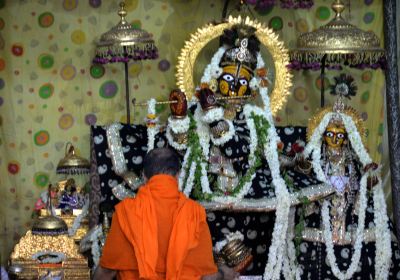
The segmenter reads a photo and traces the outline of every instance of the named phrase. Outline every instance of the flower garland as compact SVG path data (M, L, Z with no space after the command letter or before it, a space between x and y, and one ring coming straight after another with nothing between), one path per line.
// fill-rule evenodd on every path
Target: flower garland
M343 280L350 279L357 270L361 255L362 244L364 237L365 221L365 217L367 205L367 179L370 175L366 172L361 179L359 193L358 225L356 231L356 237L354 245L354 251L351 260L350 264L346 272L342 272L339 268L336 261L336 257L334 252L334 248L330 221L329 208L330 203L327 199L323 203L321 212L322 216L323 228L323 235L325 242L328 262L334 275L339 279Z
M181 119L179 118L175 118L170 116L168 119L168 125L174 133L178 134L179 133L184 133L188 131L190 123L190 120L188 116L185 116L185 117Z
M101 254L101 250L99 244L100 241L103 237L103 231L101 226L100 224L92 233L89 239L92 244L91 249L92 256L93 260L94 266L93 270L98 266Z
M264 275L264 279L279 279L282 268L286 236L287 235L289 211L290 207L290 196L284 180L280 175L279 164L279 160L277 150L278 145L280 141L273 123L272 113L269 109L269 105L268 88L264 87L260 87L260 93L264 106L264 110L257 108L260 112L270 124L267 141L263 145L264 155L271 171L272 181L275 186L275 194L277 199L280 203L277 205L276 212L276 220L272 235L272 239L268 254L268 262L265 269Z
M202 117L202 110L200 106L198 106L195 111L194 114L194 118L195 124L200 146L201 146L201 150L205 161L208 161L209 157L210 145L210 131L208 127L201 121Z
M183 192L184 192L185 195L189 197L189 196L192 191L195 179L195 177L196 165L197 165L195 161L192 161L190 167L188 174L189 174L186 180L186 186Z
M295 237L294 229L295 227L295 215L296 207L291 207L289 214L289 221L287 233L286 244L286 252L283 261L283 274L285 279L293 279L300 280L301 278L300 274L301 270L296 264L297 263L296 256L296 249L293 241Z
M76 232L80 226L83 219L84 218L87 216L89 207L89 199L87 198L86 197L84 206L82 207L82 211L74 220L72 225L68 230L68 234L70 237L75 235L76 233Z
M201 119L202 119L202 121L208 124L223 119L224 115L224 110L222 107L218 107L209 110L205 112L204 113Z
M43 264L55 264L60 263L66 260L67 258L67 256L63 253L51 251L40 251L32 255L32 259L35 260L36 260Z
M190 155L191 151L190 146L189 149L188 147L184 156L183 162L181 168L181 170L179 174L178 181L179 190L182 191L184 182L186 176L186 172L188 163L188 159Z
M185 155L181 173L178 179L181 189L185 185L184 192L188 197L192 191L194 186L199 186L201 186L201 191L196 187L194 190L194 196L198 198L204 198L204 196L210 195L212 192L210 188L206 170L208 169L209 146L210 137L206 126L200 123L201 113L197 107L194 115L189 114L190 122L190 127L188 133L188 148Z
M375 245L376 249L375 256L375 279L388 279L391 261L392 252L391 243L391 235L390 230L388 227L388 223L389 221L386 210L386 204L384 195L382 187L382 182L380 177L378 175L378 184L373 187L374 214L375 234Z
M147 130L148 139L147 144L147 152L150 152L153 148L154 150L155 137L159 130L158 119L156 116L156 112L155 108L156 104L156 99L152 98L148 101L147 106L148 104L146 120Z
M226 47L222 46L217 51L212 58L210 64L208 64L201 79L201 83L208 83L213 79L215 79L219 77L222 73L222 69L219 65L220 62L226 50Z

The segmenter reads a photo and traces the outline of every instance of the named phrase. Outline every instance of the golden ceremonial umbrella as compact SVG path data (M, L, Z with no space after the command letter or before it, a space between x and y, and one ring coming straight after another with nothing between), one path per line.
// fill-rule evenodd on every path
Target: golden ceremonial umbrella
M324 79L326 67L335 68L345 65L362 69L368 67L375 69L384 67L385 63L385 50L381 48L379 39L372 31L364 31L345 21L341 15L345 7L341 0L335 0L331 6L336 15L329 23L311 32L301 34L297 40L297 47L291 50L289 54L291 63L289 67L296 70L303 69L312 69L314 70L321 69L321 108L324 104Z
M125 18L127 14L125 7L125 3L121 1L118 13L120 17L120 22L108 31L101 35L100 40L96 42L96 55L92 62L96 64L104 64L121 62L124 63L125 69L126 104L127 116L127 121L130 125L130 111L129 104L130 100L129 93L128 66L128 62L131 60L135 61L158 58L158 51L150 34L144 30L138 28L134 28L131 24L127 22Z

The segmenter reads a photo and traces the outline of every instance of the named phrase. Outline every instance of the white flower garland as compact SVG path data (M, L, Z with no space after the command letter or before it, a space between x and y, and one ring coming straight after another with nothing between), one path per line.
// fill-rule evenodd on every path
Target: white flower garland
M186 181L186 185L183 192L184 192L185 195L189 197L190 194L193 188L194 182L195 173L196 167L196 162L194 161L193 160L190 166L189 173Z
M181 169L178 179L178 183L179 189L181 192L183 189L184 180L186 176L186 171L188 163L188 159L190 155L191 151L191 147L187 148L186 153L185 153Z
M200 106L198 106L195 111L194 114L194 119L196 123L196 131L198 135L203 154L205 160L208 161L209 157L210 147L210 132L209 127L204 124L201 120L203 115L202 110Z
M391 233L388 224L389 221L386 210L386 204L382 186L381 178L378 176L378 184L373 187L374 213L375 235L375 246L376 250L375 261L375 279L388 279L391 262L392 251L391 244Z
M216 121L223 119L224 115L224 109L221 107L216 107L218 108L213 108L209 110L204 112L202 117L202 121L209 124Z
M207 167L207 163L203 162L201 162L201 183L202 191L203 193L212 194L212 192L209 185L209 181L208 179L206 167Z
M283 272L284 278L288 280L292 279L301 280L301 270L296 264L297 260L296 259L296 251L295 246L293 241L295 236L294 232L295 224L295 217L296 207L291 207L289 215L289 222L287 234L286 245L286 252L284 256L283 265Z
M226 47L222 46L217 51L213 56L211 60L210 64L208 64L201 79L201 83L209 83L214 77L214 79L219 77L222 73L222 68L218 66L226 50Z
M101 225L100 225L93 231L89 239L92 244L91 249L92 256L94 264L94 266L93 270L98 266L101 254L101 249L99 245L99 241L103 238L103 231Z
M84 218L87 216L89 207L89 198L87 198L86 197L84 206L82 207L82 211L74 220L72 225L68 230L68 234L70 237L75 235L76 233L76 232L80 226L83 219Z
M158 118L149 118L149 116L155 116L156 114L156 110L155 108L156 104L156 100L152 97L147 103L148 106L147 111L147 117L146 121L148 125L147 126L147 134L148 138L147 147L147 152L149 152L154 149L155 137L159 130L159 125L157 124L158 120Z
M367 179L370 175L366 172L361 179L359 193L358 224L356 231L356 237L354 245L354 250L349 267L345 272L340 271L339 267L337 266L336 257L334 252L334 248L331 228L329 210L329 206L330 202L326 199L323 203L321 212L322 216L323 228L323 235L325 242L328 262L334 275L339 279L344 280L352 278L358 267L361 256L362 243L364 239L365 219L367 204Z
M52 251L40 251L32 255L32 259L35 260L39 261L40 263L49 264L54 264L62 262L66 260L68 258L67 257L64 253ZM40 259L40 257L44 257L42 256L49 256L42 259Z
M269 104L268 89L265 87L260 88L260 92L264 105L264 110L260 110L270 125L268 129L268 137L267 142L264 146L264 154L270 168L272 177L272 182L275 187L275 194L277 199L280 203L277 205L276 212L276 220L272 235L272 239L268 254L268 262L265 269L264 275L264 279L279 279L282 268L283 261L283 257L285 250L285 244L288 226L288 221L290 205L290 196L285 182L280 174L278 154L277 151L277 147L280 140L278 136L274 125L271 111L269 109Z
M260 85L261 77L255 76L250 80L249 85L250 89L255 90L256 90L260 88ZM257 54L257 69L260 69L264 67L265 65L265 64L259 51Z
M175 118L170 116L168 119L168 127L170 127L173 133L174 132L176 134L183 133L187 132L189 130L190 122L190 118L187 116L181 119L179 118Z

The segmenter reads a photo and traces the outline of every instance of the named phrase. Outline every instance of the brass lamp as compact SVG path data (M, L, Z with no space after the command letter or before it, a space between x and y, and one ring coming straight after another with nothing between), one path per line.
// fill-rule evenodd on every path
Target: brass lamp
M120 17L120 22L110 30L101 35L100 40L96 42L96 55L92 62L96 64L104 64L120 62L124 62L125 70L126 103L127 117L127 123L130 124L130 111L129 107L130 103L129 91L128 68L128 62L132 60L136 61L150 59L154 59L158 58L158 51L152 38L152 35L144 30L138 28L134 28L131 24L127 22L125 18L127 14L125 7L125 3L121 1L118 13Z
M324 71L327 64L334 66L342 64L358 68L370 67L374 68L384 67L385 59L385 50L380 47L380 42L377 36L371 31L366 32L347 22L343 19L342 14L345 7L341 0L335 0L331 6L336 15L329 23L311 32L301 34L297 40L297 47L289 52L291 64L289 66L294 69L310 69L321 68L321 107L324 107Z

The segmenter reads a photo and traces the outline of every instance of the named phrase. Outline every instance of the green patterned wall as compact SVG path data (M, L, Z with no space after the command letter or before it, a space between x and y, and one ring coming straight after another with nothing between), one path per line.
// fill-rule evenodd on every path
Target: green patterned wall
M13 246L32 224L31 216L34 203L40 192L44 191L49 182L55 182L61 178L55 174L56 165L63 155L66 142L71 141L82 156L89 158L89 125L110 123L117 121L125 122L125 94L122 64L91 67L91 61L94 55L94 40L118 22L118 0L0 0L0 245L1 263L5 262ZM195 1L127 0L128 20L136 26L141 27L152 33L160 53L159 60L130 63L129 68L131 95L142 101L151 97L166 99L170 90L175 87L175 67L178 54L189 34L208 21L221 18L223 0ZM382 150L381 137L383 133L383 104L384 81L382 72L373 70L348 70L356 79L359 90L351 104L359 110L366 122L369 132L367 144L375 160L379 161ZM302 32L310 31L328 22L333 16L330 6L331 1L319 0L310 10L284 10L278 7L254 14L260 20L275 30L289 47L295 47L295 38ZM319 81L317 72L294 72L294 84L286 108L281 110L276 119L276 125L306 125L308 117L319 107ZM382 39L382 2L374 0L353 0L344 15L349 21L365 30L372 30ZM202 53L198 66L198 73L202 71L207 57L211 57L213 49L209 48ZM142 122L145 114L142 110L137 110L133 122ZM330 83L339 71L328 71L327 78ZM166 116L168 108L159 108Z

